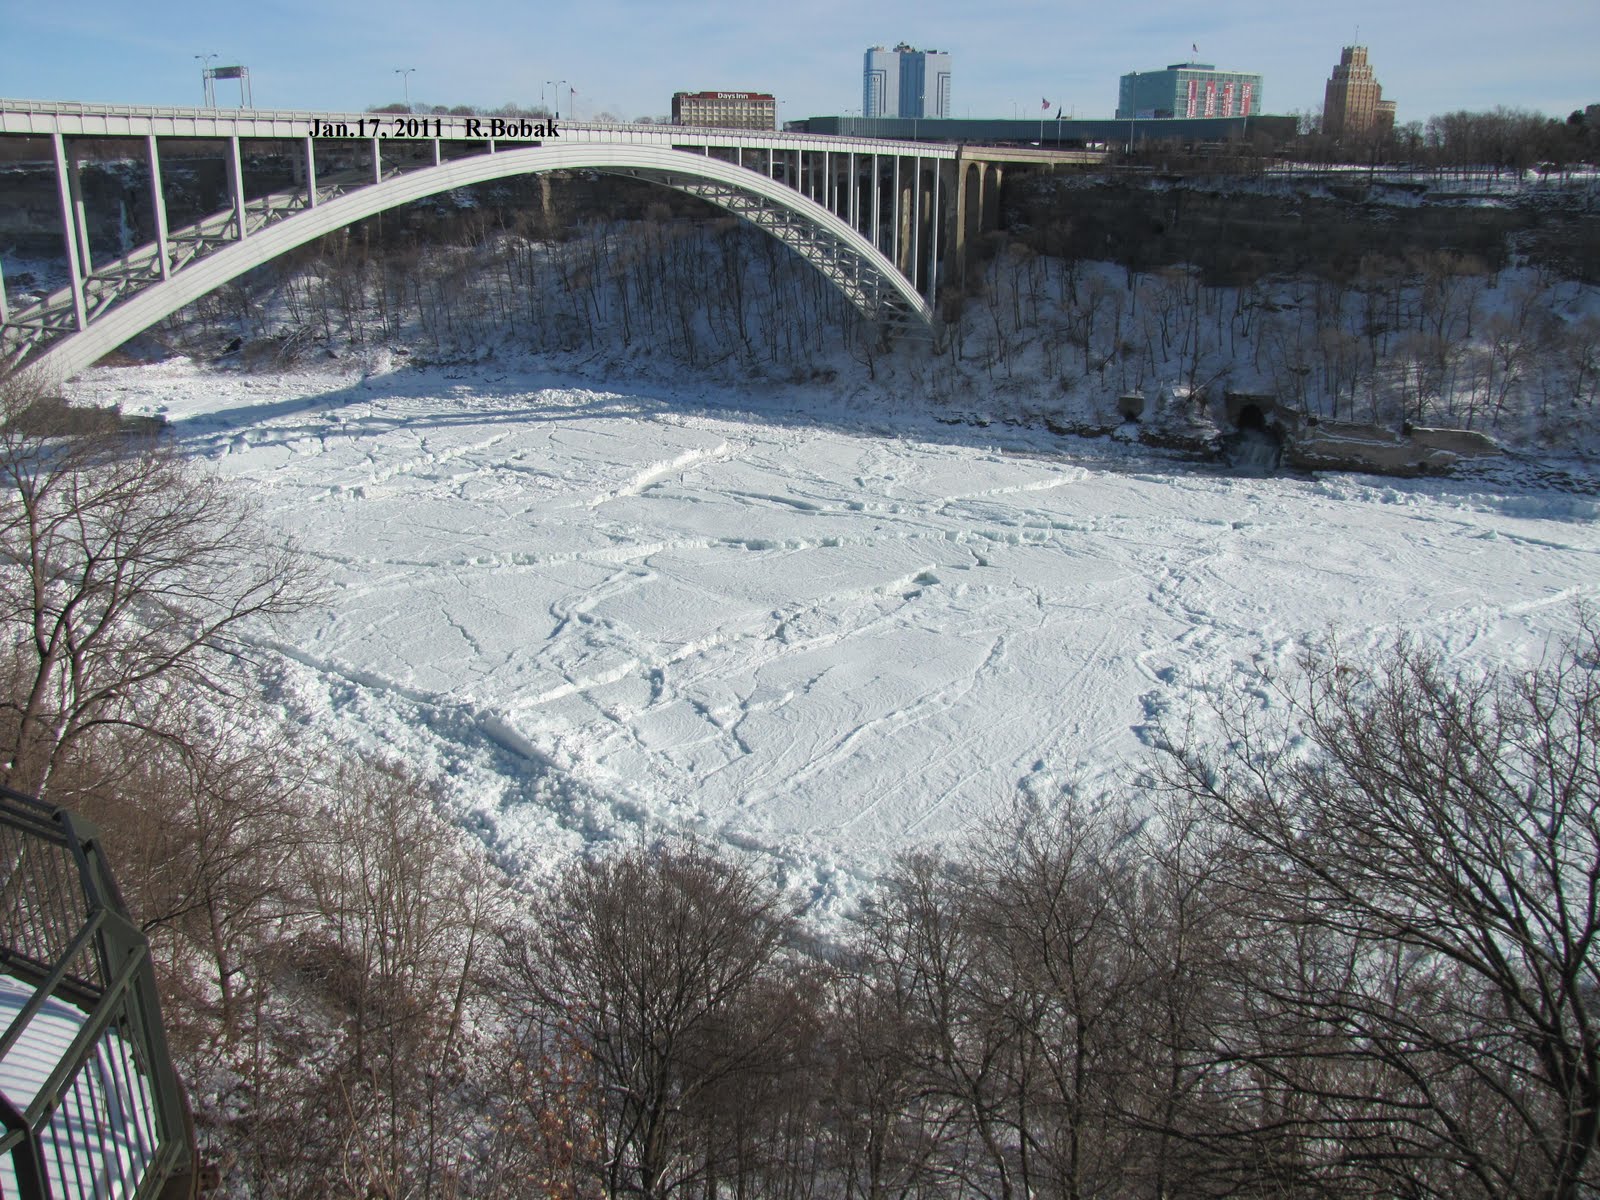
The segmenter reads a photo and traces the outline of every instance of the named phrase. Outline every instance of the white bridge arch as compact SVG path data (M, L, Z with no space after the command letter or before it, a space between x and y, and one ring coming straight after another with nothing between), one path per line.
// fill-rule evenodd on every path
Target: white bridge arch
M533 140L485 141L474 118L385 118L426 132L369 134L381 121L370 114L169 109L0 101L0 136L47 140L53 154L69 285L24 307L9 306L0 269L0 372L26 366L49 378L66 379L168 315L253 268L356 221L453 189L531 173L588 170L639 178L700 197L765 230L813 264L864 316L888 329L928 329L941 265L960 274L969 235L995 222L1000 162L1059 165L1077 161L1073 154L993 147L978 154L955 145L682 127L561 124L558 136L539 131ZM77 158L83 143L110 144L117 159L144 158L152 209L150 241L111 261L91 261L91 219ZM223 143L230 206L180 230L167 230L160 146L170 141ZM241 144L286 146L295 168L293 188L248 198ZM344 171L318 179L319 147L343 152Z
M315 205L300 208L190 262L164 280L155 274L144 288L90 316L86 328L66 333L26 361L46 376L67 379L160 320L246 272L308 242L376 214L459 187L538 172L586 169L641 178L701 197L757 225L810 260L867 317L890 324L932 320L929 304L882 252L828 209L781 183L714 158L650 146L582 143L500 151L399 173ZM182 244L182 230L171 241Z

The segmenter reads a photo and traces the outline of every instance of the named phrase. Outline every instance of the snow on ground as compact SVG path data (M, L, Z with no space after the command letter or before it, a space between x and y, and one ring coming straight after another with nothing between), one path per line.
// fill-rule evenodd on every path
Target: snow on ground
M598 840L685 829L769 856L794 890L829 913L845 909L887 857L914 845L959 838L992 822L1017 796L1126 782L1148 763L1152 722L1181 718L1212 689L1252 686L1331 633L1359 653L1409 631L1458 660L1531 662L1600 590L1600 505L1584 495L1481 481L1404 482L1353 476L1242 478L1120 446L1017 430L944 427L903 404L875 408L809 395L608 394L530 375L415 370L365 378L224 376L174 364L94 373L75 388L79 397L166 412L185 446L260 492L267 512L326 564L332 603L275 639L274 700L321 735L381 745L451 779L467 821L511 862L533 871Z

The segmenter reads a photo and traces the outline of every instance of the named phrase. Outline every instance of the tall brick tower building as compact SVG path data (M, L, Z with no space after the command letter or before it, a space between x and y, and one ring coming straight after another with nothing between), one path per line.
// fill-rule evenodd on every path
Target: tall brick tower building
M1326 84L1322 126L1323 134L1334 137L1357 137L1385 132L1394 126L1395 102L1382 100L1382 90L1367 59L1367 48L1363 46L1348 46L1343 48L1340 61Z

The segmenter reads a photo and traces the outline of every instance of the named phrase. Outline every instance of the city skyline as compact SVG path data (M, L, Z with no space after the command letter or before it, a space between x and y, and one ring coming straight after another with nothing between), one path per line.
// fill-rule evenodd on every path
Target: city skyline
M290 0L266 10L225 10L181 0L139 10L95 0L64 7L3 2L5 37L0 43L0 93L10 98L190 106L201 103L201 57L250 68L255 107L357 110L410 97L417 104L536 105L573 89L580 118L607 111L622 119L666 115L674 91L761 90L778 96L780 121L860 112L862 48L904 42L947 50L959 62L952 116L1034 117L1043 101L1079 117L1111 116L1116 107L1119 76L1193 58L1264 76L1272 113L1320 112L1328 73L1344 45L1366 44L1404 123L1457 109L1528 108L1559 118L1600 98L1592 62L1593 16L1579 0L1529 0L1508 30L1503 6L1472 0L1454 6L1448 22L1416 7L1354 0L1333 12L1323 5L1292 4L1270 13L1238 0L1220 0L1205 9L1158 0L1123 18L1031 3L1011 12L977 11L945 0L881 5L869 12L828 0L772 17L718 0L689 9L614 0L535 15L498 0L447 15L411 0L376 5L360 0L338 8ZM218 83L218 103L238 102L227 81Z

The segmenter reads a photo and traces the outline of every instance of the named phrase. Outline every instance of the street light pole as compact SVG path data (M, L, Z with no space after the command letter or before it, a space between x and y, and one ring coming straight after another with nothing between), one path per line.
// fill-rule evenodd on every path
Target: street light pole
M210 72L210 61L220 56L216 52L204 54L199 54L192 56L197 60L202 62L203 99L206 107L215 108L214 86Z
M409 114L412 111L409 96L409 75L414 72L417 68L405 68L403 69L395 69L395 73L401 74L403 78L403 84L406 110Z
M555 96L556 110L553 116L555 120L560 118L559 106L560 102L560 90L567 85L567 80L559 81L545 81L546 86L550 86L555 88Z

